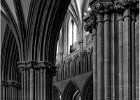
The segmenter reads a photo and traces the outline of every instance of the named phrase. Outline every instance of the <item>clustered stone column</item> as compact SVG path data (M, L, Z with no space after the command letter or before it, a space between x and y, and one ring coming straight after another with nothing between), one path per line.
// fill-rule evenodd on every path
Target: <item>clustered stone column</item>
M117 14L118 30L118 45L116 49L118 49L118 57L119 71L119 76L116 77L118 81L119 79L118 85L116 91L116 92L118 95L118 99L121 100L137 100L136 94L138 93L136 90L136 83L137 85L136 79L137 81L136 77L139 75L137 73L136 75L137 68L136 70L135 60L136 62L135 55L135 48L137 48L138 47L134 45L136 44L135 39L136 39L135 36L137 34L135 31L136 16L140 15L139 14L138 11L138 7L139 1L137 0L125 0L127 1L122 0L115 3L115 10Z
M95 87L97 87L97 92L94 88L92 93L96 92L97 100L134 100L138 99L137 95L138 93L137 89L138 79L138 75L137 70L138 70L136 62L136 53L138 54L136 50L135 49L139 46L136 46L136 37L137 33L135 31L135 26L137 21L136 16L138 16L138 5L139 1L137 0L118 0L114 1L108 0L100 0L97 2L90 2L91 11L89 13L85 18L84 21L86 22L85 29L85 30L91 32L89 33L93 34L93 29L97 28L97 53L96 51L97 56L93 60L97 59L97 70L93 71L93 75L97 73L97 77L92 77L94 82L96 79L93 78L98 78L97 79L97 84ZM96 83L93 82L93 89ZM95 95L94 94L93 99Z
M46 62L40 62L30 61L28 62L20 62L18 63L18 67L21 73L21 79L22 79L21 83L22 87L21 86L22 92L22 100L52 100L52 78L53 76L56 72L56 67L51 65L50 63Z
M19 100L20 98L20 93L21 87L19 82L11 80L12 81L2 81L2 87L1 92L2 90L1 94L2 92L1 97L2 95L2 100Z

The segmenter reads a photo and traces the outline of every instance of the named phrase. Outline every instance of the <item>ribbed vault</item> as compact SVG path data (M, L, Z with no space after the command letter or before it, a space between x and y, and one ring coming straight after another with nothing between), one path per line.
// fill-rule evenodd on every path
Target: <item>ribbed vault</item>
M1 13L3 13L8 20L10 25L9 26L12 30L17 41L18 47L21 49L19 49L21 57L20 61L33 61L31 60L38 61L47 61L52 62L53 65L55 61L56 49L57 42L59 35L59 33L61 26L63 20L67 9L70 2L70 0L64 1L66 0L29 0L25 3L24 4L23 0L11 0L10 2L7 0L2 0L2 2L1 4L3 9L1 9Z
M7 25L4 34L5 32L2 46L1 56L2 60L1 58L2 62L1 67L1 71L2 81L9 81L13 80L19 82L20 82L20 75L18 70L17 69L17 63L19 60L19 54L17 44L13 34L8 25Z

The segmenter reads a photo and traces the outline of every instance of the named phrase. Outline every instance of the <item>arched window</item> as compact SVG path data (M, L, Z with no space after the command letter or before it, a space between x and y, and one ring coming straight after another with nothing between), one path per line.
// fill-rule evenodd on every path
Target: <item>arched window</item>
M74 46L77 40L77 26L73 19L71 18L73 17L70 17L68 27L68 49L69 53L72 53L74 50L75 52L75 50Z

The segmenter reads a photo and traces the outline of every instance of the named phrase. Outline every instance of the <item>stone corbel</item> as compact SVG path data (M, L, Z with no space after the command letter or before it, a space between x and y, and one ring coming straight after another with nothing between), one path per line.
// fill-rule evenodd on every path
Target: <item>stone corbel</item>
M90 33L92 33L92 29L95 28L96 28L96 23L97 25L96 19L97 19L95 15L93 14L95 13L90 12L92 13L88 13L91 15L85 16L84 21L86 24L84 28L86 32L87 31Z

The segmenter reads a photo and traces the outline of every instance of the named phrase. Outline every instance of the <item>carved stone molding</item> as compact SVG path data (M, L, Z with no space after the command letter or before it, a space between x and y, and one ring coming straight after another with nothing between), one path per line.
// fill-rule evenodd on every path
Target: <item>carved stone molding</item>
M92 33L92 29L95 28L96 28L97 23L96 19L97 20L96 16L94 15L96 14L90 13L90 15L86 16L84 19L84 20L86 24L84 28L86 32L87 31L90 33Z
M136 12L137 11L139 10L139 2L138 0L134 1L129 1L131 0L124 1L122 0L118 1L118 0L114 2L113 0L99 0L96 2L94 1L89 4L91 8L91 11L88 12L88 15L85 16L84 19L83 19L86 24L84 27L85 31L89 31L89 33L92 33L92 29L96 27L97 23L97 14L111 14L113 12L117 12L115 11L120 12L122 12L126 9L130 9Z
M139 1L131 1L127 0L129 1L118 1L114 2L114 10L117 11L124 11L125 9L129 9L134 10L132 9L138 10L139 8Z
M50 64L52 63L48 62L42 61L39 62L33 61L30 61L26 62L18 62L18 68L20 71L21 72L25 71L23 70L32 69L30 68L38 70L41 69L48 69L45 71L51 72L49 73L55 74L56 72L56 66Z
M113 8L114 5L112 1L110 0L105 0L107 1L103 0L105 1L102 0L97 1L99 2L94 3L90 3L91 8L92 8L91 12L93 12L97 14L111 13L112 12L114 7Z
M124 0L126 1L122 0L114 0L116 1L110 0L97 0L97 2L90 2L90 4L89 4L92 9L91 12L98 13L96 14L110 13L116 11L124 11L124 10L129 8L130 9L135 9L136 10L137 9L138 11L139 7L139 0L134 0L136 1L132 0L134 1L130 0Z
M2 86L8 87L9 86L13 86L19 88L21 88L21 83L14 81L2 81Z

